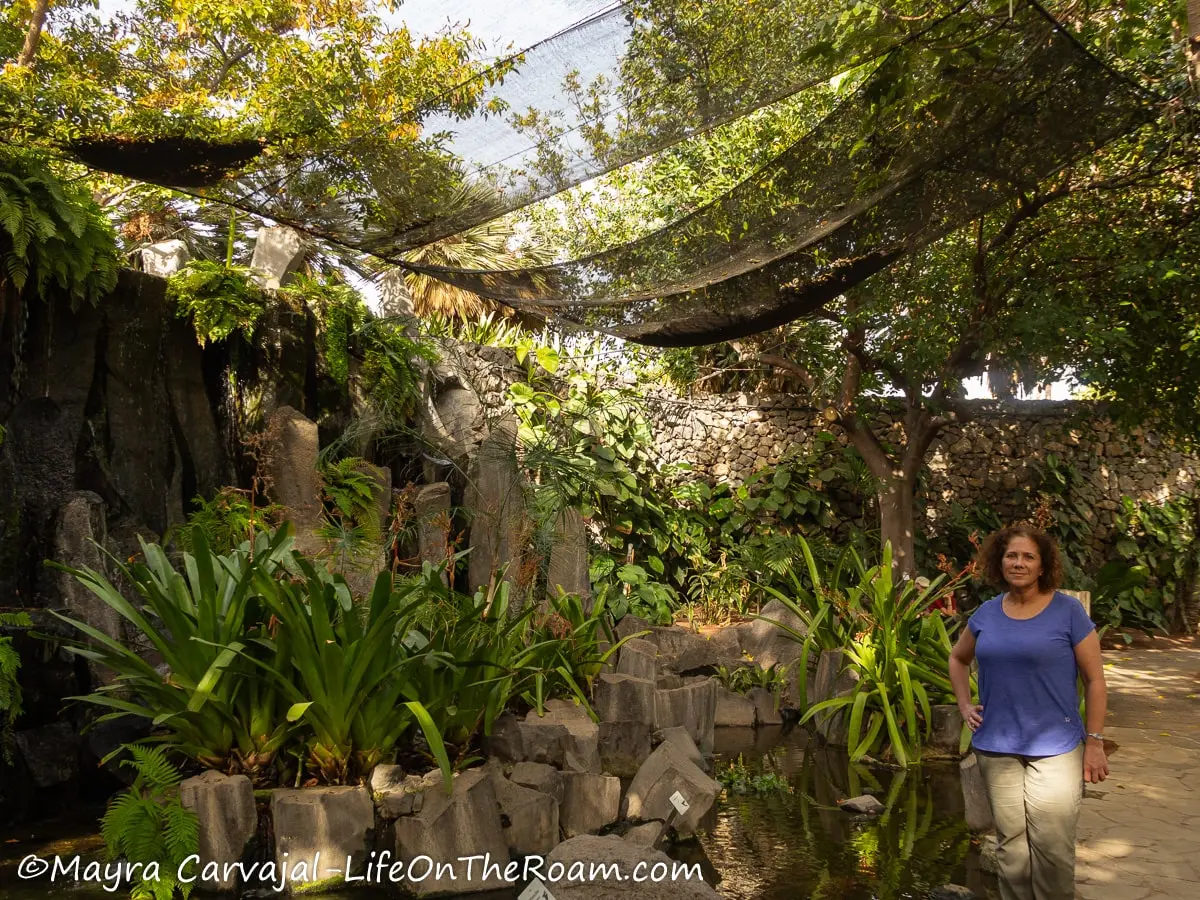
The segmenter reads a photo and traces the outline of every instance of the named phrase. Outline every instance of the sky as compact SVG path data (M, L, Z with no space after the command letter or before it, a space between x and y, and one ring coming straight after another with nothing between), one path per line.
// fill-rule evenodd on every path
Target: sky
M510 43L513 50L521 49L544 39L597 12L618 5L612 0L405 0L395 15L396 20L403 21L415 34L433 34L448 25L466 25L471 33L486 42L492 55L500 55Z

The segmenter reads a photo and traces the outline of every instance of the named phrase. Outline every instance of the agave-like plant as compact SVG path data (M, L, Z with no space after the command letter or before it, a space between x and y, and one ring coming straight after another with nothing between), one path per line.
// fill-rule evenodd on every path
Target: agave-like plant
M408 686L407 672L415 663L397 652L396 636L425 601L414 583L395 585L389 572L380 573L364 607L355 604L344 579L296 556L295 560L303 578L297 581L275 579L260 571L256 579L257 589L279 623L274 635L255 638L238 652L262 670L288 702L287 721L303 721L311 733L306 744L308 765L324 783L346 784L368 775L374 766L390 757L401 736L415 723L419 725L449 785L450 763L439 731L419 697L404 701ZM290 666L271 665L267 660L288 659Z
M262 533L229 554L213 554L203 530L197 527L191 532L191 552L182 554L182 572L176 570L161 547L140 540L144 563L126 564L109 554L112 567L138 592L143 604L134 605L99 571L47 563L72 575L123 618L150 645L168 668L165 675L133 649L86 623L55 612L85 636L68 644L69 649L115 674L115 680L77 699L108 709L102 720L128 714L146 718L164 730L164 739L207 767L259 776L270 766L292 730L279 696L248 678L247 642L269 629L269 618L254 585L262 579L272 580L289 561L293 535L287 526L270 535ZM282 666L282 660L268 660L264 664Z
M801 722L825 711L847 710L850 757L852 761L882 754L885 745L902 768L919 760L922 743L930 732L932 704L953 701L953 692L947 675L951 641L941 615L926 615L932 605L952 587L942 575L921 590L912 581L895 581L890 544L886 545L879 565L860 571L859 582L846 590L846 615L854 634L842 649L845 667L858 677L849 694L818 702L807 710Z

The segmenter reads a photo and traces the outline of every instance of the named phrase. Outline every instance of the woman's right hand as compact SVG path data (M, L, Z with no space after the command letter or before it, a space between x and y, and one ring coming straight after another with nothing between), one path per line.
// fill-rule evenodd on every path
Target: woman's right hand
M981 726L983 721L982 716L984 707L980 705L960 704L959 709L965 722L973 733Z

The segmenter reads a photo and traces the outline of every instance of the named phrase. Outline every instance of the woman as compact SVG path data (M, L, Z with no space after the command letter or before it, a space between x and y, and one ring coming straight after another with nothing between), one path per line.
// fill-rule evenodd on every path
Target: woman
M972 743L984 779L997 831L999 877L1002 900L1070 900L1074 899L1075 834L1084 781L1095 783L1106 779L1108 770L1102 735L1107 699L1098 635L1077 599L1056 591L1063 570L1054 540L1033 527L1013 526L992 535L980 551L984 576L1006 591L985 603L972 615L951 654L948 670L960 711L973 734ZM971 703L969 665L978 658L980 705ZM1076 689L1078 675L1086 685L1086 729L1079 714Z

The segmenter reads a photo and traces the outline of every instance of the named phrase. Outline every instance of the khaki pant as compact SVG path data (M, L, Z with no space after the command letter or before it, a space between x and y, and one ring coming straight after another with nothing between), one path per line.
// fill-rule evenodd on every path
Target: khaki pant
M997 831L999 879L1002 900L1074 900L1075 843L1076 827L1083 794L1083 748L1081 744L1071 751L1052 757L1031 757L975 751L980 771L984 779Z

